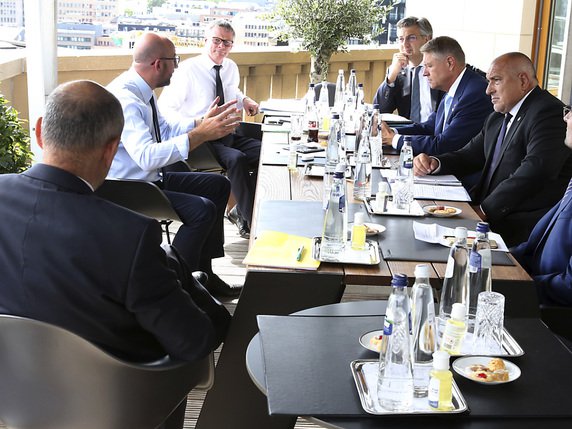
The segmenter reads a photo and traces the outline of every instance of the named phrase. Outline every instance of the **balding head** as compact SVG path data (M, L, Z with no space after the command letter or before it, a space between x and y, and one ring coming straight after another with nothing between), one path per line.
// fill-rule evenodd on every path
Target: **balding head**
M505 114L509 112L524 96L538 85L536 74L532 61L525 55L519 52L511 52L497 57L492 63L487 74L487 78L489 82L487 89L487 94L491 96L491 100L495 111Z
M120 138L124 123L122 107L118 99L100 85L91 81L82 80L64 83L56 88L48 97L44 117L39 119L36 126L36 136L40 145L44 150L43 159L45 163L59 167L79 176L96 186L105 178Z
M150 32L146 32L135 42L133 57L133 68L149 85L153 89L165 86L170 83L170 79L177 65L174 61L175 53L175 46L169 38Z

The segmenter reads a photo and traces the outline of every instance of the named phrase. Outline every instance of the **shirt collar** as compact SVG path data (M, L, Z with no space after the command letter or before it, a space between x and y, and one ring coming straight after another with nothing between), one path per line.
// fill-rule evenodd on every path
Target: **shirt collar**
M452 98L454 97L457 89L464 74L466 70L466 68L463 68L463 70L456 79L453 84L450 88L448 92L446 93L450 95L451 99Z
M153 90L141 76L131 67L128 72L131 76L131 79L140 92L141 96L141 100L146 104L148 104L150 99L153 95Z
M530 94L534 89L533 87L533 90L529 91L508 113L512 114L512 118L516 117L517 114L525 100Z

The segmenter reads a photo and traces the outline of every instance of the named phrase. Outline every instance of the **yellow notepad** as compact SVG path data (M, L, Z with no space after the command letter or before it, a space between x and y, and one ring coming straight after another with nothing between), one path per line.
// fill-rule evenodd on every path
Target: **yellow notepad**
M274 231L264 231L256 240L248 252L243 262L246 265L280 268L287 268L309 270L316 270L319 266L321 262L312 258L312 245L313 239Z

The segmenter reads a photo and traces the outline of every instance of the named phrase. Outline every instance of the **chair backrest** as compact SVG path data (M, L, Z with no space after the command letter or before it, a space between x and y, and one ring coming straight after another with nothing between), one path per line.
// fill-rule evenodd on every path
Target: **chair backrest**
M215 155L214 151L211 146L213 144L209 142L205 142L191 152L187 162L191 171L208 172L222 172L225 170L219 162ZM166 170L170 171L168 166Z
M263 133L262 132L262 123L258 122L253 122L241 121L235 132L236 134L241 136L248 137L259 140L262 140Z
M156 428L177 406L185 397L191 389L197 386L207 389L212 385L214 370L213 354L195 363L172 362L169 358L147 364L134 364L115 358L84 339L62 328L30 319L8 315L0 315L0 420L10 428L27 429L97 429Z
M329 103L330 107L333 107L335 99L335 91L336 87L335 83L327 82L326 82L328 90ZM316 103L319 99L322 83L319 83L314 86L315 96Z
M160 221L168 220L181 222L179 217L173 208L170 202L160 188L153 183L139 180L119 179L107 179L96 191L97 195L103 198L134 211L156 219Z

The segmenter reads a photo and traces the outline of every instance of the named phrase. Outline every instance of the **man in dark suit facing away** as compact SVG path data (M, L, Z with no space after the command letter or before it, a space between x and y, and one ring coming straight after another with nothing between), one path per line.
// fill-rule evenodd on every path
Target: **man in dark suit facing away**
M217 348L224 336L231 316L219 313L211 318L212 297L194 289L184 291L174 271L169 269L166 254L161 248L162 232L158 222L97 197L93 192L104 181L118 146L124 122L121 105L117 99L100 85L89 81L73 81L57 87L48 98L44 117L37 120L36 135L39 146L43 149L43 162L20 174L0 175L0 273L0 312L47 322L70 330L120 358L133 361L153 361L168 354L173 358L189 361L198 360ZM164 427L182 427L185 400L165 423Z
M572 151L562 144L566 127L562 120L562 103L549 93L539 87L532 62L525 54L514 52L502 55L494 60L487 74L488 83L487 93L491 98L495 111L487 119L480 133L465 146L457 151L433 157L422 153L414 159L415 175L436 174L453 174L459 176L482 171L480 179L470 191L472 201L482 218L490 223L493 231L501 234L508 245L513 246L526 240L535 224L562 196L572 175Z

